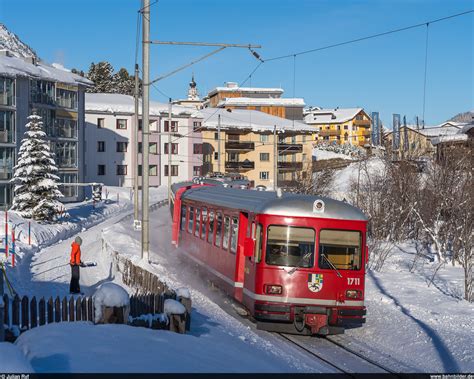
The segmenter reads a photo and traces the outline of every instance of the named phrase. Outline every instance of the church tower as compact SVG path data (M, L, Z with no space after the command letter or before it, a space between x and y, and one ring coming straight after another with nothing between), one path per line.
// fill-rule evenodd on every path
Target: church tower
M193 101L198 101L200 100L199 95L197 89L197 85L194 79L194 75L193 73L191 82L189 84L188 94L187 99Z

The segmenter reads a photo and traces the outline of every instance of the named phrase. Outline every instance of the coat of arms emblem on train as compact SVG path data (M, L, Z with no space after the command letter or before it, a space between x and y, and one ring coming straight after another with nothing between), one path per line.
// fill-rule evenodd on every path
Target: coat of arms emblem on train
M311 292L318 292L322 289L323 285L323 274L309 274L308 279L308 287Z

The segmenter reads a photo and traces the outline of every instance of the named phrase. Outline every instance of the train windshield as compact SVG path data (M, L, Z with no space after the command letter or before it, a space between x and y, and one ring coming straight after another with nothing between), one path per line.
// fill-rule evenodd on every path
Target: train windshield
M268 226L267 238L266 253L265 262L270 265L308 268L313 267L314 261L315 239L315 232L313 229L287 226Z
M359 270L361 267L361 233L356 231L330 230L320 230L319 247L319 255L318 264L320 268L325 269L352 270Z

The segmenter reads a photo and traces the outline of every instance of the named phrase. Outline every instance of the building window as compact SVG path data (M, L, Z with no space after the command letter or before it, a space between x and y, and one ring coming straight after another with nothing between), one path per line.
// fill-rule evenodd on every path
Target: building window
M262 143L268 142L268 137L270 137L266 134L260 134L260 142L264 142Z
M153 143L149 143L149 153L154 155L158 154L157 145L157 143L155 142L151 142Z
M105 152L105 141L98 141L97 144L97 152Z
M13 165L15 153L15 148L5 147L0 147L0 179L3 180L8 180L12 178L13 174Z
M171 165L171 176L178 176L178 165ZM168 165L165 165L164 168L164 176L168 176L169 174L169 170Z
M138 124L138 130L141 131L142 129L142 124L143 126L142 121L142 119L139 119Z
M200 131L201 129L202 123L199 121L194 121L193 124L193 131Z
M260 153L260 161L269 161L270 154L268 153Z
M269 172L267 171L263 171L265 172L260 172L260 180L269 180Z
M128 144L128 142L117 142L116 145L116 151L119 152L127 152Z
M127 120L125 119L117 119L116 122L116 129L120 129L125 130L127 129Z
M193 154L202 154L203 152L203 144L193 144Z
M178 154L178 143L172 143L171 146L171 154L175 155ZM170 144L166 143L164 145L164 154L169 154L169 145Z
M202 171L202 167L200 166L193 166L193 176L201 176Z
M56 137L69 138L77 138L77 121L73 119L57 118L54 123L53 129L49 135Z
M105 126L105 118L97 118L97 128L104 128Z
M150 165L149 168L149 176L156 176L158 175L157 166L158 165Z
M77 91L73 91L60 88L57 88L56 93L56 101L57 105L64 108L73 109L77 109Z
M52 150L55 154L55 160L58 167L65 168L77 168L77 142L52 142Z
M127 175L127 165L117 165L116 168L116 175Z
M344 125L344 130L348 130L348 125Z
M8 78L0 77L0 105L4 105L9 106L15 105L15 80L10 78Z
M0 143L11 143L15 141L15 115L13 111L8 111L0 110Z
M55 105L55 89L54 84L55 83L41 80L33 80L30 82L31 90L31 99L33 103L38 103L51 105Z
M218 160L220 158L218 156L218 152L214 152L214 160Z
M106 175L106 166L104 165L98 165L97 175L101 176Z
M178 122L176 121L171 121L171 130L169 130L169 120L165 120L164 123L164 132L177 132L178 130Z
M306 138L307 136L306 135L302 135L302 143L305 143L306 142Z
M218 141L217 140L219 139L219 135L216 131L214 134L214 140Z
M63 185L64 186L60 186L60 190L66 198L67 197L76 197L77 195L77 186L73 186ZM77 176L77 174L73 174L65 173L63 174L58 174L61 183L78 183Z

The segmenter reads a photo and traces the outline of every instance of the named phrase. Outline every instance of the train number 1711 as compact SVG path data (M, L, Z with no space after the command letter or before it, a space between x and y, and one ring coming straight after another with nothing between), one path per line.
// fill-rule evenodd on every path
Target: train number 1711
M349 277L347 278L348 284L349 285L360 285L360 278L353 278Z

